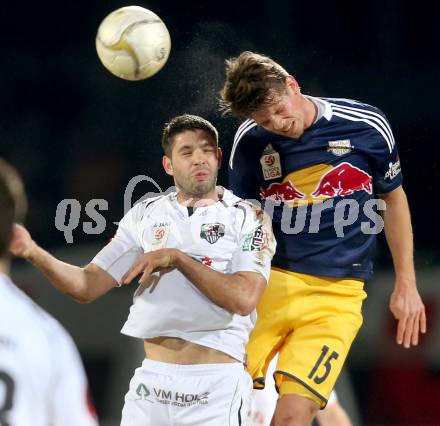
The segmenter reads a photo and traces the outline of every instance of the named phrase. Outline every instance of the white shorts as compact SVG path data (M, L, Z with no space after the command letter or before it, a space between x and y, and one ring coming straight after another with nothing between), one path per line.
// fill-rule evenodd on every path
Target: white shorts
M140 367L136 369L133 377L130 382L129 390L125 397L125 402L122 412L121 426L225 426L245 426L249 425L251 391L253 386L252 379L241 363L209 364L183 365L171 364L145 359Z

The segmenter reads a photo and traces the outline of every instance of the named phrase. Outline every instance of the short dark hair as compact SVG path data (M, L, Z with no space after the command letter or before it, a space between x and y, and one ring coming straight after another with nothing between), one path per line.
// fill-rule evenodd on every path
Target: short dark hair
M194 130L198 129L203 130L210 134L215 142L215 148L218 148L218 131L209 121L199 116L188 114L184 114L173 118L165 124L162 134L161 143L164 152L166 156L170 156L171 154L173 142L173 137L188 130Z
M12 228L14 222L23 222L25 218L27 210L27 202L25 193L23 183L16 169L4 160L0 158L0 257L4 257L9 246L11 236Z
M254 113L269 104L286 90L286 78L290 74L276 62L267 56L249 51L245 51L238 56L226 60L226 78L223 89L220 93L220 110L224 113L231 113L242 118L249 118L250 114Z

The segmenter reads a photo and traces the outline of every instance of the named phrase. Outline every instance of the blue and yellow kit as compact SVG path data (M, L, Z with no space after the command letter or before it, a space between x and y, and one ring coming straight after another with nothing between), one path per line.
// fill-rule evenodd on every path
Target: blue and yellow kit
M229 164L229 186L237 196L261 202L273 219L273 229L278 245L272 264L273 269L269 285L258 307L259 317L248 347L249 367L256 387L263 387L267 365L276 352L280 352L275 380L282 393L297 393L316 400L323 407L341 369L352 342L362 322L361 308L364 297L363 282L372 276L376 235L384 225L379 211L384 209L377 196L392 191L401 185L402 179L399 157L390 124L382 112L375 107L348 99L308 98L318 109L317 120L298 140L270 133L251 120L247 120L237 129Z

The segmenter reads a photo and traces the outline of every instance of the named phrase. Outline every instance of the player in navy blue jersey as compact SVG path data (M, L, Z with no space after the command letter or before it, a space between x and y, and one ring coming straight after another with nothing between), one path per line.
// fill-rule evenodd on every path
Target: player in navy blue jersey
M266 210L272 214L274 232L278 242L270 282L258 307L259 316L247 349L249 368L256 388L262 388L268 364L275 354L280 352L274 379L280 395L271 425L308 426L316 412L325 405L362 321L361 307L366 294L363 289L364 281L371 277L376 236L383 226L393 259L396 276L395 287L390 299L390 309L398 322L396 342L408 348L419 343L419 333L426 333L425 309L417 289L413 260L412 228L406 195L403 189L399 157L391 128L383 113L377 108L353 100L321 98L303 95L295 78L269 57L251 52L243 52L240 56L226 61L226 80L221 95L221 109L245 120L236 132L229 165L231 190L240 197L264 202Z

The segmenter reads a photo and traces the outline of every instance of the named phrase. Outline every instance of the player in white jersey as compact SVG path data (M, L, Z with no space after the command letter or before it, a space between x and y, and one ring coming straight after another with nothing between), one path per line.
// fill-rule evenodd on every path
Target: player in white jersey
M56 259L34 243L24 228L19 228L12 252L27 259L41 270L57 288L81 302L89 302L141 275L129 316L122 330L126 334L143 339L147 358L131 380L122 415L122 426L152 425L235 426L247 424L252 381L244 367L246 342L255 321L255 307L267 283L275 242L269 221L264 213L215 184L221 159L217 130L207 121L197 116L185 115L174 118L164 128L162 142L164 150L163 165L166 172L174 178L177 192L146 200L136 205L124 216L112 241L84 268L66 264Z
M25 195L21 181L14 169L0 159L0 426L96 426L97 422L88 395L88 385L80 357L71 338L61 325L14 285L8 275L9 267L9 258L6 252L10 241L13 224L15 220L23 221L26 208Z

